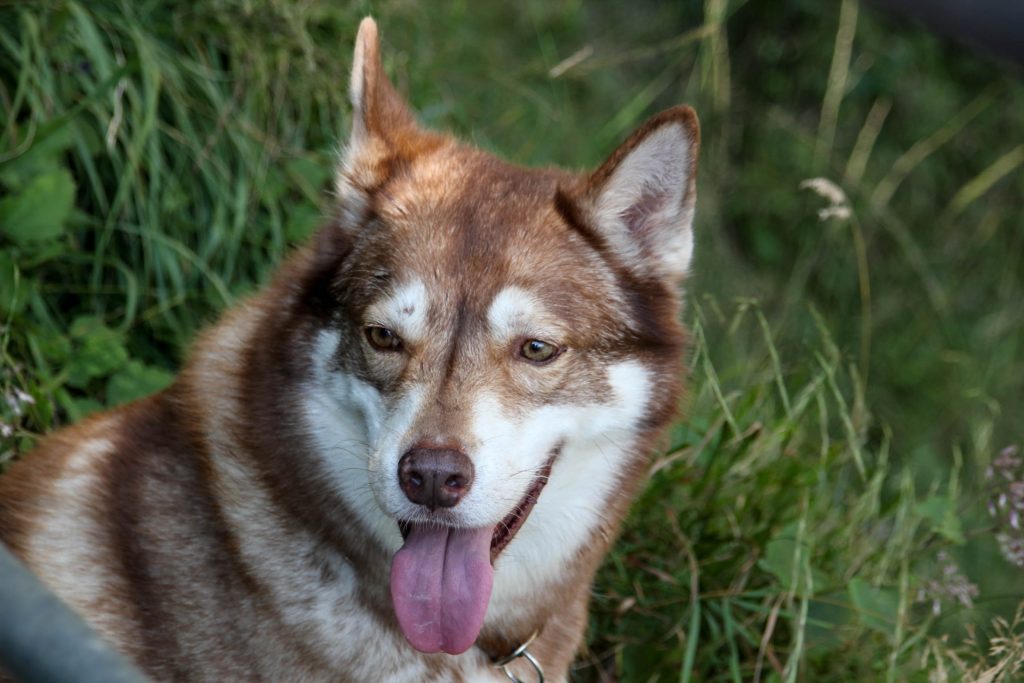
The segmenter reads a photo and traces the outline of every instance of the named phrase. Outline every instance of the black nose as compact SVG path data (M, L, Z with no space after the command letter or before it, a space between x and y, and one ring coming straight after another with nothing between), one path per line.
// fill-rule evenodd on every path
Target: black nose
M432 510L438 507L449 508L455 506L468 492L472 484L474 473L473 464L465 454L458 450L417 447L413 447L403 455L398 465L399 484L408 499L416 504L425 506Z

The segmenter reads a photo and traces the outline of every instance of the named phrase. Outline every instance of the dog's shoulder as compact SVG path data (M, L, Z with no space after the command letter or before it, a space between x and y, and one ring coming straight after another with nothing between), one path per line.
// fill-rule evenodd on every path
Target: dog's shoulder
M55 515L70 525L61 531L65 541L73 537L72 529L90 527L109 529L122 513L137 507L149 481L174 488L174 483L184 485L197 461L196 445L171 392L165 391L133 403L97 414L44 438L30 456L17 462L0 478L0 539L32 566L37 556L45 558L44 548L33 548L39 536L54 528ZM106 545L109 539L92 534L87 537L91 546Z
M44 438L33 451L31 457L18 460L0 479L0 539L23 558L27 553L27 544L35 529L43 525L40 515L46 510L72 502L83 502L94 488L95 481L109 453L113 449L114 425L121 422L118 410L93 416L77 424L67 427Z

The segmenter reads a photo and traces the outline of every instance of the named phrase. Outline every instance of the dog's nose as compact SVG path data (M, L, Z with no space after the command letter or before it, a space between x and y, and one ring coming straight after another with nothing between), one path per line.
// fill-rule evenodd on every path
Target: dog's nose
M474 473L473 464L465 454L458 450L420 447L413 447L403 455L398 464L398 473L400 486L409 500L416 504L425 506L432 510L439 507L448 508L455 506L468 492L473 481Z

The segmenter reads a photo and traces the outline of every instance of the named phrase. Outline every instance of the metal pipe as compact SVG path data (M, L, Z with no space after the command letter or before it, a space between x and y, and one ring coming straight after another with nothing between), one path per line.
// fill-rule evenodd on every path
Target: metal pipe
M22 683L150 683L148 679L110 646L72 610L47 588L0 543L0 670Z
M986 51L1012 59L1020 64L1024 64L1024 3L1019 0L869 0L873 5L900 13L923 22L934 31L950 36Z

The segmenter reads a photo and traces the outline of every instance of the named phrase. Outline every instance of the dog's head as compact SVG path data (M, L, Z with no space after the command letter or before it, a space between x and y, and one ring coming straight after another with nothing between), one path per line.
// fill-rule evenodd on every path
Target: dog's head
M350 92L354 113L352 132L338 173L339 214L332 228L344 241L344 255L330 277L330 324L319 332L314 345L315 379L306 413L330 474L363 523L395 554L391 582L393 602L404 635L421 651L461 652L474 643L483 621L497 567L494 591L512 599L519 583L543 580L575 560L585 542L610 534L642 475L644 451L673 415L678 397L683 337L678 288L691 260L698 126L691 108L673 108L649 120L591 174L518 168L448 137L422 130L382 72L375 22L365 19L357 37Z

